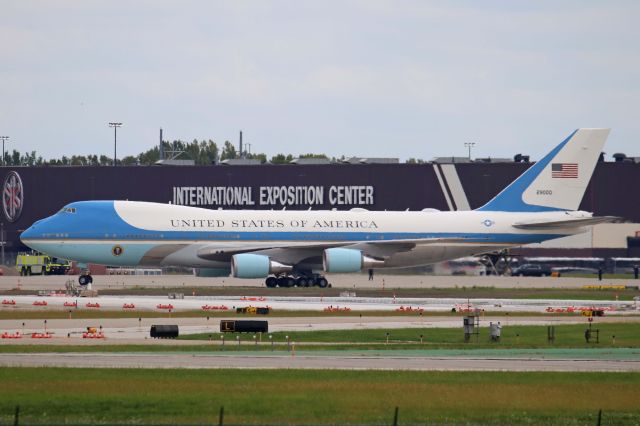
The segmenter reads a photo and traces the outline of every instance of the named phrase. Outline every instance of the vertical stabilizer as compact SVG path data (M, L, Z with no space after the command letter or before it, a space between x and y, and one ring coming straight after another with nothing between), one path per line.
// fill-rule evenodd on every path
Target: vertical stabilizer
M517 179L486 204L477 210L485 211L533 212L559 210L577 210L590 180L599 157L611 129L579 129L574 132L542 159L534 164Z

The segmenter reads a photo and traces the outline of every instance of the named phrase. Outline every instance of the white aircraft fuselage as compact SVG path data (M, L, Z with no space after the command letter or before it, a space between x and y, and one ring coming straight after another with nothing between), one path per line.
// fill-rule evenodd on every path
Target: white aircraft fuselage
M52 216L37 222L21 235L22 242L32 248L54 256L83 262L119 266L181 266L230 270L233 276L244 278L291 275L309 275L316 272L355 272L365 269L412 267L544 241L584 232L589 225L608 221L612 218L594 218L591 213L577 210L609 131L605 129L578 129L484 206L472 211L437 211L401 212L353 210L349 211L215 210L167 204L130 201L82 201L69 204Z

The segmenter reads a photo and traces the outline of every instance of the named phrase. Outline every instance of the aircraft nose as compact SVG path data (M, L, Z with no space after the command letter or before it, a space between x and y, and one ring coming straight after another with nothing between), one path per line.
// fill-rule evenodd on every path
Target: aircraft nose
M31 226L20 234L20 240L24 243L25 240L28 240L36 236L35 226Z

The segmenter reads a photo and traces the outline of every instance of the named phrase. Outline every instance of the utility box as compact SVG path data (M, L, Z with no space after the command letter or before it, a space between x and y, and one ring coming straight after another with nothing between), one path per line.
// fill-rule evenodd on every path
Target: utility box
M464 337L465 342L469 341L472 335L479 336L479 316L476 315L472 316L467 316L463 317L463 321Z
M491 322L490 323L490 339L493 341L499 341L501 337L501 326L500 322L495 323Z
M178 325L152 325L150 331L150 337L155 338L177 338L179 335L179 329Z

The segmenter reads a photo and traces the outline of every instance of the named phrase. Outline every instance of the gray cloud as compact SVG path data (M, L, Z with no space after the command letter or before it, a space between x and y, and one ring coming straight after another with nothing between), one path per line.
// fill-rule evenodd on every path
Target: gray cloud
M634 117L640 98L638 41L640 33L634 21L640 9L636 2L458 2L388 1L268 2L145 1L129 2L34 1L4 2L0 22L0 132L11 135L11 147L37 151L47 157L78 153L111 153L112 134L105 123L114 119L126 123L119 134L121 155L136 154L156 143L158 127L163 126L168 137L235 139L238 129L244 129L255 150L266 152L324 152L331 155L349 154L430 158L437 155L464 154L463 142L475 140L477 155L506 156L523 151L538 157L576 127L610 126L614 128L607 150L639 154L636 148L640 125Z

